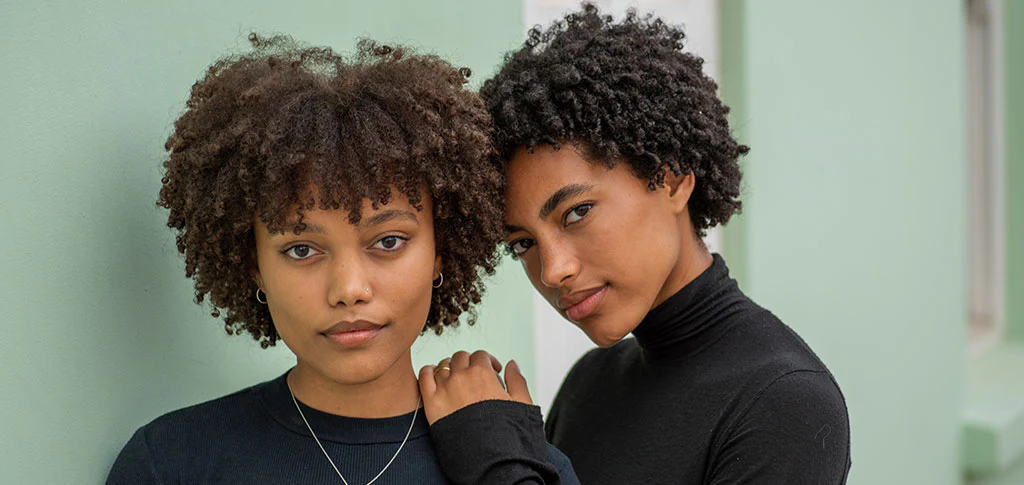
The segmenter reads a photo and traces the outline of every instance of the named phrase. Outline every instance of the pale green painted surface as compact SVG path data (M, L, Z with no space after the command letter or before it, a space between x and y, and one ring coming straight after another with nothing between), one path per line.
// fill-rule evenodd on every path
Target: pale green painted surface
M1024 135L1024 68L1024 2L1017 0L1004 0L1004 52L1006 121L1005 130L1007 175L1005 180L1007 211L1007 285L1006 290L1008 334L1013 340L1024 341Z
M967 407L965 416L963 452L964 469L979 478L971 485L1016 485L1024 483L1024 385L1019 372L1024 368L1024 189L1024 140L1020 135L1024 130L1024 59L1024 1L1006 0L1003 4L1003 25L1006 167L1005 185L1006 191L1006 262L1007 341L973 360L968 367Z
M953 0L819 2L814 0L761 2L748 0L726 7L725 37L741 44L742 56L724 59L725 101L736 108L733 124L753 150L744 163L746 177L745 214L734 223L743 230L741 284L748 293L799 332L833 371L846 396L851 417L853 465L850 484L908 484L937 485L959 483L958 448L964 389L966 306L966 175L963 1Z
M999 475L981 478L967 479L965 483L968 485L1019 485L1024 484L1024 456L1009 469Z
M520 2L413 2L382 0L373 2L259 1L197 2L41 1L7 0L0 8L0 112L0 274L0 306L4 313L0 387L0 482L24 484L101 483L116 454L135 428L165 411L209 399L278 375L293 362L285 347L263 352L247 337L226 337L220 324L191 302L191 287L164 222L166 214L154 205L160 177L162 145L192 83L217 56L244 46L244 37L251 29L289 33L304 41L351 51L358 35L425 45L473 69L477 85L490 74L503 52L522 40ZM462 330L460 338L434 338L414 354L419 363L433 362L451 347L489 347L505 358L517 358L529 376L533 372L530 288L518 267L508 265L484 306L479 327Z
M964 424L963 460L964 470L975 474L990 473L1008 469L1014 462L1024 457L1024 387L1021 383L1020 373L1024 366L1024 343L1006 342L973 359L968 367Z
M749 125L747 89L749 67L748 62L746 22L747 9L745 1L726 1L720 3L720 25L721 57L720 94L723 100L730 109L729 119L732 132L742 143L749 143ZM728 261L731 275L740 282L747 281L748 257L748 244L747 225L741 213L733 218L723 231L724 247L723 252ZM741 185L741 199L748 208L746 199L749 194L749 177L746 177L747 163L746 158L741 158L741 165L744 175Z

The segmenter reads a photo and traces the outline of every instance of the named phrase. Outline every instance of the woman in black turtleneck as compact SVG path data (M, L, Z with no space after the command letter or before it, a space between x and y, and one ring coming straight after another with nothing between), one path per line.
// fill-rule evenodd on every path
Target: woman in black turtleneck
M506 171L507 242L538 292L601 347L585 355L568 374L554 402L545 427L547 439L567 454L583 484L733 484L737 483L844 484L850 466L848 417L844 399L833 377L804 341L772 314L753 303L738 288L721 256L710 254L701 239L707 229L726 222L740 207L738 157L749 149L733 140L714 82L701 73L702 59L682 51L683 32L653 19L630 15L618 24L588 6L545 31L532 30L524 48L508 56L500 72L481 91L496 124L494 138ZM540 433L519 416L530 402L524 379L513 364L505 372L506 391L493 375L490 355L461 353L421 371L420 384L440 461L448 476L461 483L538 483L519 479L539 461Z

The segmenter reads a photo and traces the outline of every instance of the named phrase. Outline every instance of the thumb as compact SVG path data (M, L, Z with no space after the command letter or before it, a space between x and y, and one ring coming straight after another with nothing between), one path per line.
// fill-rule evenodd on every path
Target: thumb
M516 362L513 360L507 364L505 371L505 383L509 394L515 401L526 404L533 404L526 380L523 376Z

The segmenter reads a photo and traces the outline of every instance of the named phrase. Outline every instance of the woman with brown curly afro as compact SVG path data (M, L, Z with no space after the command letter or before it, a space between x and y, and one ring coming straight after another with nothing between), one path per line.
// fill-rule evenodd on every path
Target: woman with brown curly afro
M106 483L395 483L448 484L436 459L409 349L421 334L454 325L482 299L481 275L494 273L497 244L502 237L501 174L491 162L490 119L479 97L465 88L467 72L438 59L364 41L351 61L326 48L301 47L286 37L261 38L252 34L252 52L219 60L192 88L191 95L165 146L169 152L158 204L169 210L168 225L177 231L177 247L184 256L186 275L194 279L196 303L209 299L229 334L248 334L265 348L283 341L296 356L297 365L281 377L221 398L167 414L139 429L118 456ZM577 483L565 456L545 445L522 467L524 481ZM539 421L539 410L519 417L525 426Z
M523 48L507 56L499 73L480 91L495 121L495 144L507 176L506 242L541 296L600 347L583 356L568 374L555 399L546 424L547 438L570 457L582 483L731 484L843 484L849 469L849 426L845 401L831 373L796 333L745 296L730 276L723 257L710 253L701 239L707 228L726 223L741 207L739 157L749 150L733 138L714 82L702 73L702 59L682 51L684 33L652 16L640 17L631 12L618 24L591 5L544 30L532 29ZM481 375L488 356L478 352L470 362L461 352L439 364L451 367L424 396L427 412L445 417L434 432L437 443L449 443L446 435L459 436L464 449L493 439L502 422L492 417L490 428L473 427L457 418L474 412L468 389L485 398L530 402L522 388L511 394ZM453 475L483 467L497 467L518 453L513 449L493 452L494 459L484 464L459 460L459 450L438 446L440 460ZM437 372L428 366L421 376Z

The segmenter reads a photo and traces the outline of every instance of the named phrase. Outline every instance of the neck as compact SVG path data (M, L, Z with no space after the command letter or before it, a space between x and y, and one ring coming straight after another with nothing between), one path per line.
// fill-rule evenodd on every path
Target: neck
M712 266L656 308L649 312L633 332L646 360L651 362L684 359L714 343L743 320L735 317L745 312L751 312L757 307L739 291L736 281L730 278L725 262L712 257Z
M300 360L286 378L291 391L299 401L308 406L329 414L360 418L379 418L392 417L413 412L419 405L419 392L418 383L411 361L411 356L409 351L386 371L375 379L366 382L354 383L343 383L332 380Z
M685 238L680 246L680 252L675 266L669 275L651 307L653 309L678 292L709 268L713 262L713 257L702 240L694 232L692 226L687 222L682 230L688 231L691 237Z

